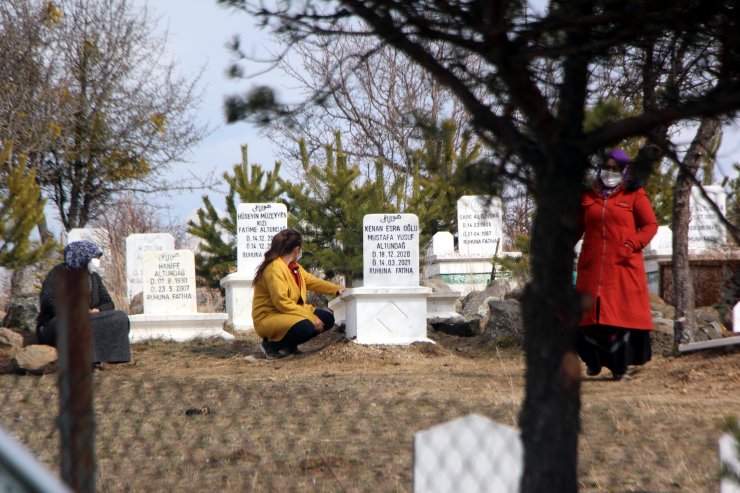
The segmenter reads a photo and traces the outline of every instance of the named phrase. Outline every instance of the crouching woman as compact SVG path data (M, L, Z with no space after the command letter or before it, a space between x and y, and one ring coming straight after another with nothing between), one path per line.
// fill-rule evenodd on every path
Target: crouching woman
M261 349L267 359L275 359L290 354L300 354L298 346L306 342L334 325L334 316L330 311L317 309L307 303L307 290L327 295L338 295L347 289L313 276L296 262L302 257L302 236L294 229L285 229L275 235L263 261L257 269L254 280L254 293L252 315L255 331L262 338Z

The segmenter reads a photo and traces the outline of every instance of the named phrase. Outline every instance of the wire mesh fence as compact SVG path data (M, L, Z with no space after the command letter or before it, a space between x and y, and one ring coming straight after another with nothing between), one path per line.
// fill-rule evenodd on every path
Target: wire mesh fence
M414 392L413 378L402 374L388 389L386 380L360 370L357 374L342 374L339 386L336 373L320 372L306 378L293 379L281 367L273 375L250 376L248 362L243 375L168 369L165 364L152 374L140 373L135 365L110 366L94 373L96 486L101 491L411 491L413 482L413 444L414 432L472 412L487 412L483 399L461 400L436 397L427 392ZM0 403L0 424L55 471L60 466L59 399L56 375L36 377L5 375ZM169 351L187 359L193 352L208 351L208 342L185 345L154 343L164 355ZM518 404L513 401L492 413L509 422L514 418ZM368 387L381 390L376 395L368 396Z

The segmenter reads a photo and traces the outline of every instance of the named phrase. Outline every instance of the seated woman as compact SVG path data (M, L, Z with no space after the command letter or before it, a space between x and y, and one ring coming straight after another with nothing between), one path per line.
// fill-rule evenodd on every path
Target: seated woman
M100 265L101 250L95 243L88 241L76 241L68 244L64 249L64 262L53 267L43 282L40 297L40 312L38 316L36 332L39 343L55 346L57 341L57 331L55 314L56 282L65 270L88 269L90 284L90 298L89 303L93 358L94 363L106 362L117 363L131 360L129 337L130 324L128 317L124 312L114 309L114 305L100 275L96 272Z
M258 267L253 284L254 292L252 315L256 333L263 338L261 350L269 360L286 356L281 351L291 354L300 354L298 346L334 326L334 317L331 312L315 308L306 303L308 290L324 294L340 294L347 289L315 277L296 263L302 257L302 236L294 229L285 229L275 235L262 263Z

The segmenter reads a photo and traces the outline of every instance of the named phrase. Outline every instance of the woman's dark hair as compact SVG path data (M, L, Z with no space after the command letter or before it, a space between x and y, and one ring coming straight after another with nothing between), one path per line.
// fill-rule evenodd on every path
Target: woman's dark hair
M264 255L264 259L257 269L253 283L256 284L261 278L266 268L271 262L277 258L287 254L293 250L296 246L302 246L302 236L298 231L288 228L277 233L272 239L270 247Z

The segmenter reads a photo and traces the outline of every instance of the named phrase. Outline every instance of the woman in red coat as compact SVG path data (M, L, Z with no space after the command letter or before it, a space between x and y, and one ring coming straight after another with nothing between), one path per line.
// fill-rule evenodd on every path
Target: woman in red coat
M576 289L586 300L586 309L579 324L576 346L579 355L587 366L587 375L597 376L604 366L610 369L615 379L624 378L629 365L641 365L651 359L650 334L653 326L642 250L657 232L658 224L645 190L631 177L629 156L620 148L608 152L596 178L593 188L583 194L579 214L578 237L583 236L583 244L578 261Z

